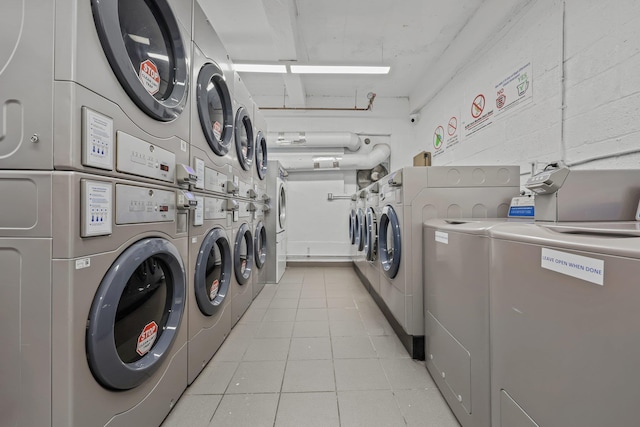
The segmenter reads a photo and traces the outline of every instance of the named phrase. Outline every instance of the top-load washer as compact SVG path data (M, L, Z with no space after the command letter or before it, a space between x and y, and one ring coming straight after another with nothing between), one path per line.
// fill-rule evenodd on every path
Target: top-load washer
M265 215L267 230L267 248L268 252L271 256L267 258L267 283L278 283L284 273L286 268L287 246L286 217L287 189L287 182L286 178L288 174L279 161L268 161L267 182L267 192L271 202L271 208Z
M389 319L392 326L411 355L418 359L424 359L424 310L422 267L423 263L422 240L422 227L425 220L433 218L493 218L506 217L512 197L519 195L519 166L433 166L404 168L385 177L380 190L380 203L381 211L378 227L378 243L381 268L380 295L384 303L383 310Z
M0 149L0 169L73 170L125 178L135 176L150 181L158 180L175 186L184 176L176 165L188 163L189 111L188 102L192 0L50 2L46 3L9 0L0 18L6 46L0 59L0 102L5 105L6 138Z
M45 426L134 425L160 425L186 387L187 338L185 264L187 256L186 214L177 212L177 190L137 182L74 172L27 172L5 171L0 174L0 187L15 202L5 206L1 224L4 236L1 240L0 264L7 279L2 289L2 319L5 325L0 362L3 425ZM29 222L35 226L24 229Z
M234 117L233 86L234 79L231 60L217 34L198 3L194 2L192 73L190 146L191 166L197 176L197 181L194 185L195 190L220 194L229 194L237 191L233 182L235 150L233 140Z
M237 197L244 198L255 199L255 195L253 185L253 177L256 135L253 122L253 101L249 92L239 75L235 72L234 77L235 111L234 128L235 156L236 161L234 165L236 169L238 189Z
M231 329L231 295L233 279L232 211L229 206L232 201L212 194L194 193L197 203L189 229L188 308L189 339L188 348L188 384L193 382L227 337Z

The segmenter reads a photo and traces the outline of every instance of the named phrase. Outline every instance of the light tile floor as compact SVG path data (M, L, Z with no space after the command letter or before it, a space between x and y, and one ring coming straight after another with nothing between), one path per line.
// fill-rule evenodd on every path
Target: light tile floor
M254 301L215 356L198 378L186 391L161 427L274 426L317 426L321 427L342 426L390 427L401 426L453 427L459 426L428 373L423 362L412 360L352 268L333 267L329 268L289 267L279 285L267 285Z

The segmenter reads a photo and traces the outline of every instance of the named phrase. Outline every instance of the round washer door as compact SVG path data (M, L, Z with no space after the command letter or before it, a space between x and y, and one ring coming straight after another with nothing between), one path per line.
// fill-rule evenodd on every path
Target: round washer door
M265 137L262 131L258 131L256 139L256 167L259 179L264 180L266 176L267 170L267 142Z
M135 388L151 377L167 356L178 332L185 306L186 287L184 266L179 252L171 242L161 238L149 238L134 243L119 256L107 272L98 288L89 313L86 332L86 347L88 363L94 376L101 385L109 389L124 390Z
M356 230L358 234L358 246L357 251L363 251L365 246L366 233L365 216L364 211L359 207L357 214L357 220L358 226Z
M387 277L391 279L395 278L399 270L401 259L401 231L398 217L392 206L388 205L383 208L379 222L378 239L378 245L380 262L384 273Z
M235 276L240 285L247 284L250 278L253 266L254 256L253 240L250 227L247 223L243 223L240 227L235 240L234 257L234 264Z
M255 227L254 240L255 260L257 268L262 269L266 261L267 249L267 239L266 230L262 222L263 221L259 221Z
M221 227L214 227L203 240L196 260L194 282L194 291L197 303L200 310L204 315L211 316L216 313L228 294L232 271L232 264L231 247L226 233Z
M280 185L278 201L278 222L281 229L285 229L286 221L286 191L283 185Z
M359 248L360 246L360 238L361 236L359 231L360 229L360 221L361 217L359 216L357 212L355 213L354 226L354 245Z
M103 50L114 73L127 94L139 108L152 118L161 121L171 121L177 118L183 111L187 102L189 70L187 53L189 49L183 42L178 23L167 0L91 0L92 10L97 31Z
M349 237L351 244L355 244L356 242L356 213L354 209L353 208L350 212L349 217Z
M243 170L249 170L253 161L254 151L254 139L252 122L247 111L244 107L240 107L237 111L235 119L235 142L238 159Z
M223 71L214 63L207 63L201 68L198 76L197 89L197 104L200 123L204 134L208 144L214 153L219 156L223 156L228 152L233 134L233 107L231 97L226 83L224 79Z
M378 229L376 215L374 210L372 207L368 207L366 212L365 225L365 253L367 261L375 261L377 254L377 238Z

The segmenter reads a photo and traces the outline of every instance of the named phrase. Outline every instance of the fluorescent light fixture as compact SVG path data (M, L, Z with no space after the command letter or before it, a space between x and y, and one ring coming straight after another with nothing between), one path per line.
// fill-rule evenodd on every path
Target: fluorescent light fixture
M390 66L328 66L306 65L291 65L290 67L291 73L296 74L388 74L390 70Z
M287 73L286 65L268 64L237 64L237 63L233 65L234 70L240 72L270 73Z

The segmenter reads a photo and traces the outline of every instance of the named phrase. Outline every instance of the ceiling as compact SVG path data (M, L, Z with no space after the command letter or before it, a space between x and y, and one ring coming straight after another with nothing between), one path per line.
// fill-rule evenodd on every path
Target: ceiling
M288 107L306 106L307 98L329 96L356 97L358 103L366 105L366 93L373 92L379 97L408 97L424 73L437 63L438 59L480 6L483 0L239 0L198 0L234 62L294 63L320 65L388 65L392 68L388 75L293 75L246 73L240 74L250 93L256 98L272 96L282 97Z

